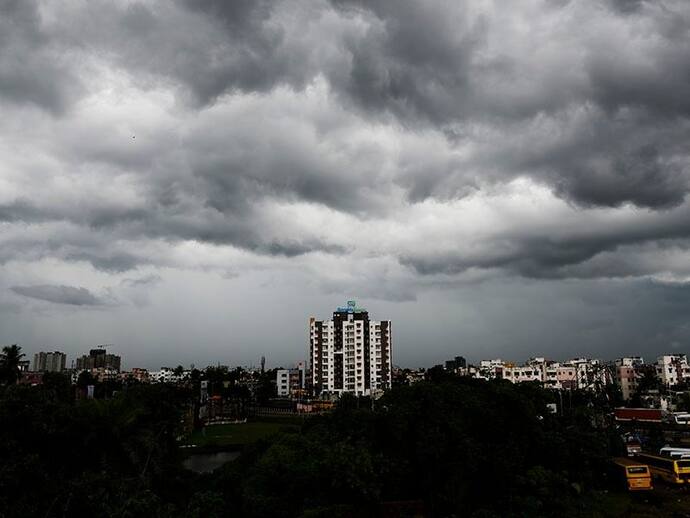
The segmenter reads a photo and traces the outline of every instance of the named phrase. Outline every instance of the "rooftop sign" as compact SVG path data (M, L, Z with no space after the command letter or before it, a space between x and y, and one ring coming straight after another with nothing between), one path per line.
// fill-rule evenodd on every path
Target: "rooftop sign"
M346 307L338 307L336 311L336 312L357 313L366 312L366 308L356 307L356 301L352 300L349 300Z

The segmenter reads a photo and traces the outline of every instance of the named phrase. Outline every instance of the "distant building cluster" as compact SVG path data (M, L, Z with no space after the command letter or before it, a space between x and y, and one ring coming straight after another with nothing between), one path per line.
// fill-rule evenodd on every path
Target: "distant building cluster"
M505 379L514 383L529 382L541 382L546 388L561 389L588 389L606 385L613 382L609 372L598 359L577 358L562 362L548 360L543 357L534 357L522 365L518 365L498 359L481 361L479 367L468 366L468 375L478 378L489 379Z
M118 379L121 374L121 356L107 353L104 345L102 345L90 350L89 355L84 355L76 359L71 367L67 367L67 355L60 351L42 351L34 354L33 365L33 370L30 370L30 361L22 361L19 366L22 374L19 382L33 385L40 384L45 373L61 373L70 374L75 382L81 372L87 371L98 381Z
M619 387L623 399L629 401L636 393L651 406L664 407L671 398L660 393L660 388L667 391L675 388L686 389L690 386L690 366L685 354L657 356L655 363L647 364L642 357L624 357L608 362L596 359L576 358L561 362L549 360L543 357L535 357L520 365L500 359L481 360L478 365L470 365L463 357L459 356L445 362L444 366L437 366L447 372L480 379L504 379L513 383L532 382L540 383L546 388L572 390L576 389L597 390L613 385ZM395 375L398 382L409 384L425 378L425 370L396 369Z
M39 352L34 355L34 372L61 372L65 370L66 366L66 354L58 351L52 352Z
M108 354L103 346L95 349L91 349L88 355L84 355L76 359L76 370L83 370L104 369L119 372L121 367L121 359L119 356L112 354Z

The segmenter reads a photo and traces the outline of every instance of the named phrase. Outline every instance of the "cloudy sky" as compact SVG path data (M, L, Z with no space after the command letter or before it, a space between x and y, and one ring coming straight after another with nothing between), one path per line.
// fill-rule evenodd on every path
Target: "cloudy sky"
M404 366L431 365L455 354L523 360L532 355L613 357L690 351L690 7L688 0L369 0L159 0L125 1L99 0L0 0L0 343L20 343L26 352L58 348L72 358L98 343L112 343L127 367L197 363L256 364L263 354L271 365L289 364L307 356L307 316L326 317L349 298L368 308L374 317L393 319L394 362Z

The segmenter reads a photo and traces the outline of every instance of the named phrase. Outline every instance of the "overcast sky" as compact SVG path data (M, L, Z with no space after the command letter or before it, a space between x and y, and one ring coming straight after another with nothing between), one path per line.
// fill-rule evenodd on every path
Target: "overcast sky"
M686 0L525 0L421 1L102 0L0 0L0 343L19 343L27 353L57 349L68 352L68 362L95 344L109 343L127 366L257 364L263 354L270 366L291 364L308 356L307 317L326 318L349 298L368 308L373 318L393 320L394 364L425 367L461 353L473 361L494 356L520 361L537 354L560 360L579 354L605 358L690 351L690 3Z

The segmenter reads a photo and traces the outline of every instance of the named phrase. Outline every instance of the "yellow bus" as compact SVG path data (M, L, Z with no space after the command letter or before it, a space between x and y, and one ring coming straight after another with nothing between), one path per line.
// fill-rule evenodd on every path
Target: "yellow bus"
M624 457L613 458L614 474L624 488L630 491L650 490L653 489L650 470L648 466L635 459Z
M636 460L649 466L653 477L661 479L672 484L683 485L690 485L690 459L680 459L667 456L648 454L643 453L636 456Z

